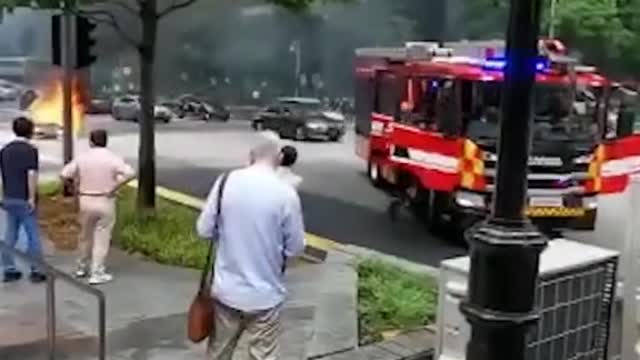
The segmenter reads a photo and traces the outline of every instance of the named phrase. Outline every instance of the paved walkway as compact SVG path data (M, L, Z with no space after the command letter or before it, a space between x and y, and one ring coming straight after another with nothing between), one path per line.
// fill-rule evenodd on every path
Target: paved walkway
M115 281L102 287L107 299L107 338L108 360L147 360L204 359L204 346L189 344L185 336L186 311L197 286L198 272L155 264L113 249L110 258L110 269L116 277ZM298 263L290 268L287 280L290 291L290 298L284 310L283 359L295 360L348 350L357 345L356 291L356 275L348 255L331 253L324 264ZM33 360L45 358L46 350L45 299L44 285L34 285L25 281L12 284L0 284L0 360ZM83 294L66 284L58 282L56 287L58 359L95 359L97 352L97 302L89 295ZM64 271L73 271L74 255L54 251L47 245L46 259L53 266ZM0 213L0 234L4 234L4 214ZM237 351L236 359L245 359L246 351Z

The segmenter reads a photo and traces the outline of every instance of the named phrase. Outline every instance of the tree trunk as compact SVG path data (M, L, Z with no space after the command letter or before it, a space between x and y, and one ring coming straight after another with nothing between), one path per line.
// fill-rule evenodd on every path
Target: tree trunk
M154 83L154 70L156 39L158 22L157 13L157 0L148 0L141 3L140 15L142 23L142 43L139 49L140 71L141 105L142 115L139 123L140 139L138 159L139 165L139 182L137 203L139 210L155 210L155 191L156 183L154 113L155 94Z

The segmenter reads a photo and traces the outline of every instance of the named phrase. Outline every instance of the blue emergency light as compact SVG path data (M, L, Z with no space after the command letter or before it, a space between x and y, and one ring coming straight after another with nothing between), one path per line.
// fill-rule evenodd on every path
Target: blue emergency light
M484 70L502 71L506 68L507 62L506 58L502 57L500 58L489 58L485 60L482 66ZM543 57L538 57L536 60L536 71L543 71L549 68L549 60Z

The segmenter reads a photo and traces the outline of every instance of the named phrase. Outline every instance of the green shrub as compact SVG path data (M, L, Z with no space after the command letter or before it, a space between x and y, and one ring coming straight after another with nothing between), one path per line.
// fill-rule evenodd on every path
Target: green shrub
M435 280L426 275L409 272L379 260L369 259L359 262L357 267L359 276L358 289L358 307L360 327L360 341L364 344L381 341L383 332L395 330L406 331L426 326L434 321L437 308L437 288Z
M159 263L194 268L204 268L208 243L197 236L195 229L195 225L198 213L192 209L173 202L158 198L156 204L156 211L153 215L139 213L136 209L136 193L134 189L124 188L119 195L116 231L114 237L121 248L129 252L138 253Z
M43 181L38 184L38 192L40 196L50 197L55 196L62 193L62 182L55 180L46 180L48 181Z

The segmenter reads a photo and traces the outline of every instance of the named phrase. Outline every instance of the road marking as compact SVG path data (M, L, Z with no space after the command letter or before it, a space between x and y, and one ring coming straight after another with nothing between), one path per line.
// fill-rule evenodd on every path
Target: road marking
M156 194L162 198L198 210L202 209L206 201L162 186L156 186ZM332 240L310 233L305 233L306 244L311 247L325 251L334 250L340 250L344 248L344 245ZM137 180L133 180L128 185L133 188L137 188L138 184Z

